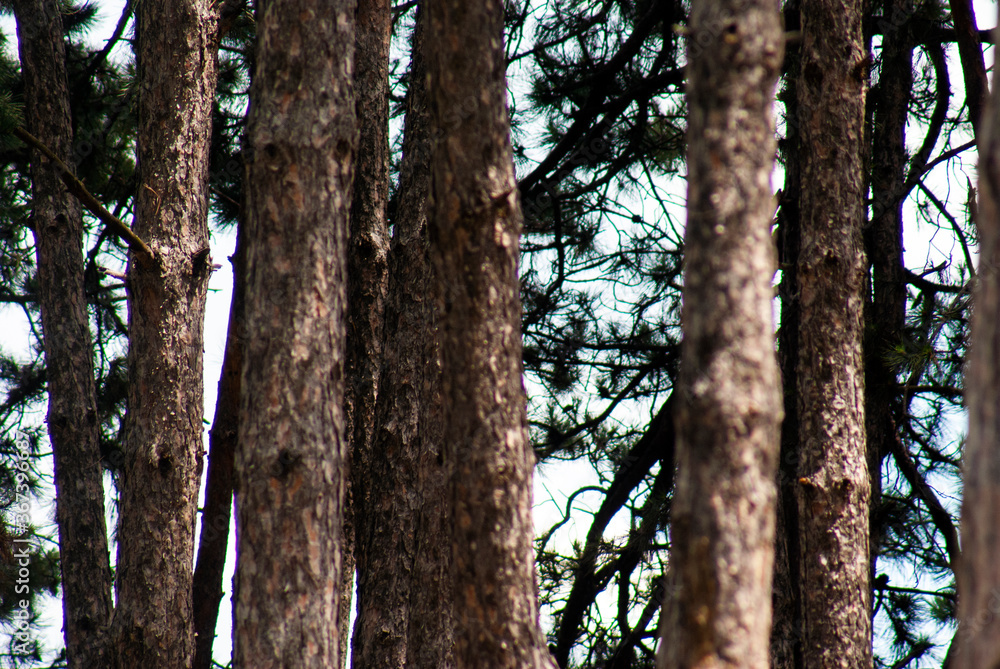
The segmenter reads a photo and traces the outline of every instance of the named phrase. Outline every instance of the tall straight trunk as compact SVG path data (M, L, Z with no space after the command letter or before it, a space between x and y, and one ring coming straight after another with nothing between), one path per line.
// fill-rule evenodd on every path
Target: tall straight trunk
M801 192L801 155L799 149L798 103L797 84L800 51L797 43L789 43L786 50L784 85L780 98L785 108L785 139L783 149L785 180L776 211L778 256L781 278L778 288L780 304L780 327L778 333L778 355L782 378L784 418L781 427L781 445L777 479L778 489L775 547L775 563L772 602L771 663L772 669L803 669L801 595L799 577L800 550L798 508L796 496L799 449L799 435L797 381L799 314L797 264L801 238L799 201ZM797 30L799 2L795 0L787 8L796 23L786 22L785 30Z
M866 267L862 243L864 183L862 165L863 129L869 56L863 45L861 0L803 0L801 13L803 41L798 93L802 162L800 211L801 245L797 268L800 304L798 381L799 417L798 517L800 530L800 578L803 607L803 653L806 667L861 667L872 666L869 541L869 479L865 436L862 346L862 316Z
M782 406L779 372L774 347L772 308L775 255L771 235L774 202L770 186L775 151L772 106L782 59L782 31L778 0L695 0L692 6L688 74L688 183L682 361L677 388L677 488L672 506L671 567L677 588L668 606L660 667L768 667L777 467Z
M901 196L906 176L907 153L905 142L905 130L913 82L912 61L913 46L908 23L892 24L883 34L881 67L877 92L871 96L875 107L872 140L871 185L874 215L865 235L866 256L871 268L871 291L866 290L865 321L865 408L868 463L871 482L871 558L874 571L881 529L877 523L881 493L881 462L892 451L902 416L902 404L892 354L899 343L905 325L906 289L903 260L903 202ZM907 0L887 0L883 6L883 16L906 16Z
M207 218L207 176L212 103L217 72L214 48L215 12L211 0L177 0L162 3L144 2L136 7L136 23L139 102L137 148L138 180L135 231L154 251L154 259L132 255L128 275L129 337L129 387L117 573L116 642L119 667L191 665L194 649L192 618L192 564L203 428L203 326L207 286L211 270Z
M429 18L427 49L431 114L439 137L433 152L429 236L435 275L434 293L440 311L444 420L444 459L453 470L450 496L454 514L451 526L456 666L480 669L554 667L539 627L532 549L531 480L534 459L527 436L525 392L522 381L519 284L517 270L521 217L513 166L506 107L505 58L502 42L503 6L500 0L437 0L428 4Z
M64 186L55 167L36 151L31 151L32 209L31 227L35 238L40 302L49 400L47 423L53 451L63 595L64 636L70 667L100 667L107 663L97 639L109 623L112 609L111 585L99 444L99 435L91 341L84 288L83 227L80 205ZM24 76L28 131L68 163L73 136L59 2L52 0L20 0L14 3L21 63Z
M383 313L387 284L389 160L389 54L392 22L392 10L390 0L359 0L357 10L355 69L356 106L359 129L359 140L348 256L348 305L346 371L346 419L352 465L350 501L346 509L344 586L341 596L341 642L346 649L349 630L353 577L358 562L365 563L365 558L358 554L357 527L363 523L371 503L384 503L372 489L370 473L375 424L375 405L379 387L379 367L382 361Z
M423 52L426 12L420 9L413 40L404 132L403 155L392 243L389 254L389 279L385 310L385 345L376 411L376 436L365 468L355 470L354 485L365 492L365 505L357 523L358 585L358 616L354 633L353 667L453 667L450 597L441 595L450 589L450 544L440 539L448 533L447 463L443 461L441 374L436 311L430 296L432 277L427 235L427 202L429 189L431 122L427 105L426 70Z
M226 344L210 438L206 483L206 490L197 558L192 585L196 647L193 669L211 669L213 647L220 605L223 595L222 584L229 543L234 485L234 464L238 435L241 380L246 336L245 317L245 222L238 223L236 248L232 257L233 286Z
M390 259L391 266L387 322L392 328L383 365L383 378L391 378L387 370L408 366L410 383L399 383L399 376L379 409L379 443L408 442L414 467L410 474L416 494L409 501L415 531L407 636L407 667L454 667L454 623L451 597L442 597L452 583L452 547L440 538L448 536L453 512L449 500L451 464L444 455L444 414L439 323L429 243L428 213L431 183L430 166L434 127L429 107L425 50L428 11L419 7L411 48L413 55L407 103L399 194ZM415 393L424 398L415 412L411 409ZM389 448L382 447L380 451L389 455Z
M1000 98L1000 92L995 88L984 115L980 137L979 188L980 196L977 220L980 248L980 259L973 314L969 358L966 365L965 391L969 415L969 432L966 440L963 466L962 555L957 572L959 626L953 646L951 669L995 669L1000 666L1000 618L997 614L997 603L1000 596L1000 562L996 559L1000 546L1000 537L996 530L996 518L1000 508L1000 416L996 399L1000 390Z
M343 408L347 249L356 131L353 74L355 3L351 0L334 0L317 4L300 0L266 0L257 4L257 50L248 127L251 156L248 163L246 342L237 459L238 564L235 593L234 664L240 667L326 669L340 665L339 603L342 578L341 540L347 453Z

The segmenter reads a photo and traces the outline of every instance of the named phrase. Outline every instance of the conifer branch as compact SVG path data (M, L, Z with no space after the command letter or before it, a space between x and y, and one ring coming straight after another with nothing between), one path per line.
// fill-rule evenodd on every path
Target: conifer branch
M912 490L924 503L931 517L932 522L944 538L946 551L951 567L954 571L961 556L960 543L958 533L950 514L944 507L933 489L926 481L914 462L907 449L900 439L894 424L890 441L890 447L895 460Z
M57 168L61 178L71 193L93 214L97 217L115 234L125 242L134 251L144 253L150 260L155 258L153 251L122 221L110 212L88 191L84 185L72 172L66 164L43 143L21 127L14 127L12 133L20 140L36 149L52 162Z

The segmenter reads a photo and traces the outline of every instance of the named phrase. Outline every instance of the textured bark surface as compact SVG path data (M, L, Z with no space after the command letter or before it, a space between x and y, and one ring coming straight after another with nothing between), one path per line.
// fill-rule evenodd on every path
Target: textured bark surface
M435 294L441 314L445 461L453 468L451 491L454 514L451 529L456 666L480 669L554 667L540 631L533 564L531 498L532 453L527 438L525 394L522 379L519 287L517 265L521 219L514 176L506 105L505 60L502 42L503 8L500 0L442 0L430 4L427 49L432 118L438 130L432 163L432 210L429 216L429 236L435 273Z
M129 387L117 573L117 602L114 625L119 667L190 666L195 648L192 621L192 570L199 464L203 449L203 327L206 293L211 267L207 221L207 180L211 111L216 79L214 43L215 17L210 0L179 0L168 3L141 2L136 9L137 60L139 93L137 154L138 174L135 231L155 253L155 261L132 255L128 273L129 337Z
M248 131L252 155L248 165L247 296L247 338L243 375L237 460L238 560L235 605L235 667L327 668L340 666L339 604L342 574L341 539L347 452L343 411L347 247L356 133L353 75L355 3L350 0L316 3L303 0L274 0L257 4L257 52Z
M798 87L800 147L802 157L801 246L797 267L800 307L798 386L800 439L798 498L800 537L800 579L803 602L803 653L806 667L861 667L872 666L869 541L869 481L865 436L862 349L862 310L866 268L861 235L864 191L862 169L863 126L869 55L863 45L861 1L802 0L802 60Z
M1000 386L1000 101L995 89L984 116L980 139L978 228L980 253L969 356L966 367L965 389L969 418L969 430L965 445L963 468L964 491L961 523L962 557L957 570L959 626L952 647L951 669L997 669L1000 665L1000 616L997 612L1000 599L1000 535L997 531L997 514L1000 508L1000 408L996 402Z
M678 443L677 486L671 513L671 569L676 589L664 605L675 609L664 616L673 623L665 630L660 667L768 667L777 465L782 409L779 374L774 348L772 308L775 255L770 228L775 207L769 181L774 161L774 123L771 112L783 51L779 3L775 0L696 0L692 6L688 74L688 216L686 228L682 363L676 391Z
M359 0L356 17L355 89L359 136L348 258L348 305L346 369L346 422L352 460L350 502L346 511L344 580L340 606L341 641L344 648L348 640L353 580L357 560L365 561L358 553L356 536L358 524L367 525L364 518L373 499L382 502L372 489L371 454L375 425L375 406L379 383L379 369L382 359L383 314L387 280L387 257L389 242L387 211L389 183L389 49L392 20L391 3L387 0Z
M901 424L902 404L893 355L905 327L906 287L903 260L903 190L907 160L905 129L913 81L912 58L913 46L908 24L890 23L883 34L879 84L870 101L875 106L872 139L871 191L873 203L873 218L866 228L865 248L871 274L871 291L865 290L865 408L868 461L871 483L871 561L874 569L879 549L879 505L881 497L881 462L892 450L897 437L896 426ZM886 0L882 10L883 16L906 16L907 0Z
M196 650L193 669L211 669L212 651L221 600L223 596L223 579L231 522L234 485L234 464L238 435L241 380L246 335L245 320L245 224L241 222L237 232L236 250L231 258L234 279L225 352L218 388L216 406L210 434L205 496L197 557L192 585Z
M35 150L31 154L32 200L31 225L35 240L49 402L47 424L53 452L63 596L64 636L69 664L73 667L99 667L107 665L98 639L110 621L112 606L109 562L91 342L85 293L82 242L83 228L80 205L66 189L54 167ZM14 4L25 92L27 130L68 163L71 152L72 129L59 2L52 0L20 0Z
M449 511L446 464L443 458L441 376L436 312L431 298L432 278L427 236L427 204L429 184L431 126L427 98L423 40L426 12L420 12L414 40L408 91L400 183L389 262L389 281L385 309L385 346L376 412L377 433L366 469L356 471L355 483L365 494L364 515L357 524L359 613L355 628L352 661L354 667L452 667L451 597L445 595L451 586L450 545L447 541Z
M799 577L800 548L798 510L796 495L799 452L797 378L799 313L797 263L800 246L800 227L801 162L798 148L799 140L797 86L800 52L797 42L786 46L784 87L780 95L785 111L785 141L780 148L784 163L785 182L777 206L777 235L778 257L781 274L778 293L781 309L778 336L778 355L782 378L784 418L781 427L781 445L777 479L778 489L775 540L775 562L772 603L773 607L771 638L771 665L773 669L803 669L801 596ZM786 20L785 30L798 30L799 0L795 0L785 8L796 23Z

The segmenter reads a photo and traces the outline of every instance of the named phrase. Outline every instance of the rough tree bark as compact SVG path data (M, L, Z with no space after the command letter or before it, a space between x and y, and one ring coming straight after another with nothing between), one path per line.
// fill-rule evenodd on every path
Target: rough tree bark
M379 369L382 359L383 313L387 282L387 256L389 241L387 210L389 183L389 51L392 22L392 9L389 0L359 0L357 10L355 69L356 108L359 127L359 139L348 257L348 304L346 370L346 422L352 460L349 499L345 513L344 577L340 608L341 642L345 649L348 639L354 574L357 562L365 563L365 557L359 554L356 537L358 524L363 524L370 504L384 502L373 489L370 475L375 418L375 405L379 387Z
M443 458L441 378L436 311L431 296L432 280L427 234L427 203L430 181L430 146L432 134L426 87L426 70L423 52L426 12L420 10L414 35L404 131L403 156L389 260L389 281L385 309L385 335L380 386L376 407L376 436L366 469L357 472L353 482L366 493L365 512L357 524L359 614L354 631L353 667L453 667L450 598L441 594L450 588L450 544L440 539L448 533L447 468Z
M54 166L37 151L31 151L32 200L31 228L35 238L39 291L49 399L47 422L53 451L63 595L64 637L70 667L101 667L107 664L99 639L109 623L112 610L111 587L92 352L86 297L84 293L83 225L80 205L64 186ZM13 6L17 22L20 59L25 81L25 99L28 130L66 163L70 163L73 136L59 2L52 0L18 0Z
M453 469L451 491L454 515L451 525L456 666L480 669L554 667L539 627L532 549L531 480L534 459L527 436L525 392L522 381L519 287L517 265L521 220L506 110L505 60L502 42L503 8L501 0L438 0L428 4L429 18L427 49L431 110L438 137L432 160L432 209L428 223L441 327L445 460Z
M682 364L677 386L677 487L672 507L671 569L676 587L668 601L660 667L768 667L777 465L782 404L773 332L772 308L775 255L770 229L775 206L769 182L774 160L774 123L771 110L783 53L779 3L775 0L696 0L692 6L688 74L688 221L686 226Z
M155 253L154 260L132 254L128 274L129 337L129 387L117 570L117 601L114 628L119 667L191 665L194 649L192 618L192 563L203 427L203 324L207 286L211 268L207 221L207 182L211 111L216 79L214 40L215 10L210 0L178 0L164 3L142 2L135 8L139 97L137 153L138 181L135 230Z
M980 196L977 220L980 254L969 356L966 366L965 392L969 415L969 431L965 446L963 469L964 490L961 527L962 555L957 572L959 599L959 625L953 645L952 669L997 669L1000 665L1000 618L997 606L1000 599L1000 562L996 559L1000 546L1000 535L996 530L996 515L1000 507L1000 414L996 400L1000 385L1000 98L1000 91L994 89L984 116L980 137L979 188Z
M387 339L382 378L394 380L391 388L386 384L385 403L380 403L378 417L380 451L391 457L390 444L398 443L409 452L412 495L406 496L414 535L410 590L406 667L455 667L452 599L440 595L449 591L452 581L452 552L447 537L451 527L452 509L449 499L451 464L444 455L444 414L439 322L429 243L428 214L431 184L430 165L435 126L430 114L426 75L425 40L427 29L427 11L420 7L412 43L413 58L408 95L398 201L390 259L390 281L385 322L393 334ZM395 369L407 372L390 377L388 370Z
M243 376L237 461L238 561L235 600L235 666L326 668L340 666L339 604L342 573L341 538L347 457L343 410L347 248L356 130L353 78L355 4L352 0L309 2L302 0L270 0L257 3L257 51L248 132L252 155L248 161L247 298L247 340Z
M869 482L864 421L864 369L862 359L862 314L866 267L862 244L864 186L862 161L865 97L870 57L863 45L862 1L803 0L801 14L803 39L798 94L802 163L800 211L801 245L797 268L800 304L798 381L799 437L798 504L804 664L808 667L871 667L872 656L869 542Z

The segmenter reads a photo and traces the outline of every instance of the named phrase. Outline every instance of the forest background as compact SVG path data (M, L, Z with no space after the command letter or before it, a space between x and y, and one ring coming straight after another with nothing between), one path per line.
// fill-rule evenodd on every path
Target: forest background
M535 519L544 628L556 650L579 666L610 666L626 654L637 667L652 657L666 554L670 482L660 475L663 453L648 446L660 437L676 372L684 208L684 114L682 81L684 6L668 19L647 20L643 3L511 4L506 35L511 118L527 226L522 259L526 375L534 446L540 461L535 480ZM954 590L949 543L956 527L961 492L957 466L964 427L960 399L969 282L977 247L970 217L975 160L964 75L947 6L924 4L872 8L871 100L885 100L883 34L906 23L914 75L906 102L904 160L913 178L900 205L905 234L905 325L877 358L900 378L894 402L906 402L908 421L900 433L905 450L885 459L877 518L881 547L874 586L876 645L879 666L938 667L944 661L954 630ZM232 278L230 265L240 178L238 138L245 109L247 26L224 42L219 109L221 132L213 159L213 257L223 265L211 278L205 345L205 416L213 416L226 338ZM45 394L38 361L37 312L29 300L32 266L29 262L4 276L4 436L10 443L18 431L42 438ZM108 102L125 94L131 74L122 7L100 4L98 21L91 10L77 8L68 24L78 60L104 79L88 92L98 112L95 128L123 110ZM109 402L104 410L109 492L114 490L114 445L121 413L120 376L122 302L113 277L123 269L122 248L94 231L87 244L106 273L94 309L97 339L104 342L98 373ZM413 10L411 2L394 9L393 142L397 170ZM35 567L46 662L58 647L59 605L41 605L57 574L51 550L41 550ZM782 140L774 185L787 194L786 167L795 130L780 102L776 107ZM11 231L25 205L13 160L5 177L5 226ZM223 607L214 657L228 662L228 613ZM23 234L5 237L7 259L31 257ZM995 4L975 3L980 31L995 24ZM103 197L126 213L131 206L126 192L113 193L113 176ZM53 537L52 510L39 504L38 534ZM16 81L16 43L6 44L7 76ZM871 218L884 214L886 198L871 193ZM115 129L116 152L126 154L128 130ZM43 500L49 469L40 455L37 466ZM776 197L776 239L781 247L782 195ZM876 103L871 104L869 141L878 140ZM111 32L120 40L114 51L102 53ZM128 159L116 154L110 162L126 168ZM43 439L33 445L39 454L47 452ZM985 63L992 61L992 48L985 44Z

